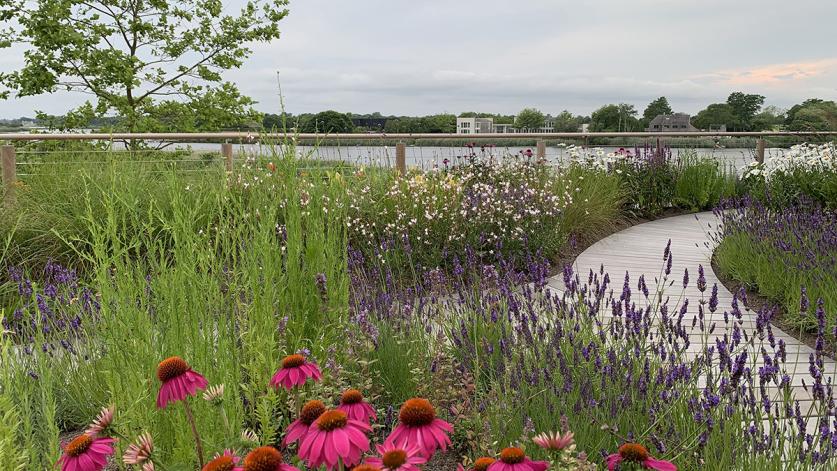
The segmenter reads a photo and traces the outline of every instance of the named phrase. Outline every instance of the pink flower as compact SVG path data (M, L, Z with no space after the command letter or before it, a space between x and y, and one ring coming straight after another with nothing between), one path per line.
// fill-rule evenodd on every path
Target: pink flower
M152 437L147 432L140 434L135 443L130 445L123 455L123 462L126 464L142 464L150 459L154 447Z
M61 465L61 471L100 471L104 469L107 464L107 458L114 453L113 443L117 440L110 438L98 438L94 435L82 434L71 441L64 447L62 456L59 459L57 465Z
M108 407L103 407L95 420L88 427L85 431L85 434L90 435L98 435L108 428L112 422L115 411L115 406L110 406Z
M557 451L564 450L574 444L573 433L569 432L566 433L562 436L559 432L547 433L542 433L532 438L533 442L540 447L548 450Z
M374 408L364 400L362 393L355 389L349 389L342 394L341 398L341 402L337 409L344 411L350 419L357 420L369 424L370 420L377 420L377 415Z
M624 461L641 464L645 468L660 471L676 471L677 467L673 463L663 460L658 460L650 456L649 452L645 446L635 443L625 443L619 447L618 453L609 455L606 460L609 471L614 471L620 463Z
M223 453L219 455L217 455L202 468L202 471L233 471L236 469L236 465L240 462L240 457L236 456L232 450L225 449Z
M418 446L414 445L406 447L385 444L376 446L377 452L382 456L376 457L368 458L366 462L379 468L383 471L420 471L419 465L426 463L427 459L422 456L422 451Z
M285 357L282 361L282 367L275 373L270 382L271 386L277 389L282 386L289 390L297 386L301 386L310 378L317 382L321 377L321 373L316 364L307 361L303 355L299 354L294 354Z
M235 467L232 471L300 471L296 467L284 463L282 455L279 451L272 447L268 446L262 446L251 451L245 458L243 463L243 467Z
M370 445L365 433L371 430L370 426L360 421L349 419L344 411L333 409L325 412L312 424L308 432L302 440L299 450L299 457L307 462L309 468L316 469L324 463L329 471L337 468L340 461L345 467L350 467L360 463L362 454L370 449Z
M286 435L283 441L283 445L287 445L303 439L308 432L311 426L326 410L325 404L318 400L313 400L308 402L302 407L299 418L290 424L286 432Z
M549 467L549 463L544 461L532 461L527 457L522 449L515 447L510 447L502 450L499 459L487 467L487 471L544 471Z
M488 467L497 461L493 458L489 457L482 457L475 460L471 468L470 467L467 471L487 471ZM460 463L456 471L466 471L466 470Z
M399 423L386 440L386 444L416 445L422 450L423 456L429 460L439 447L444 451L452 443L447 434L453 432L453 427L448 423L435 417L435 408L426 399L414 398L406 401L399 411Z
M190 366L183 360L180 357L174 356L164 360L158 365L157 374L158 378L162 383L157 399L157 407L161 409L166 407L169 402L180 401L184 400L189 396L196 395L197 390L206 388L209 382L200 374L192 370Z

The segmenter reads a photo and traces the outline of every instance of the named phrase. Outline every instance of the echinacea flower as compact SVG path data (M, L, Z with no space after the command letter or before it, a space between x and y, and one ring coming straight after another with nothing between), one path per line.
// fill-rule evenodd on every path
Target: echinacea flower
M283 441L283 445L287 445L303 439L308 432L310 427L327 409L323 402L318 400L310 400L302 408L299 417L289 425L286 435Z
M380 469L379 467L366 463L355 466L352 470L353 471L381 471L381 467Z
M99 435L109 427L113 419L115 411L115 407L112 405L107 407L103 407L96 418L88 427L85 431L85 434L90 435Z
M544 461L533 461L527 457L522 449L515 447L510 447L502 450L498 459L487 467L487 471L544 471L549 467L549 463Z
M339 464L350 466L360 463L362 454L370 449L370 445L365 433L371 430L368 424L348 418L347 414L340 410L333 409L325 412L312 424L307 434L302 440L299 450L299 457L307 462L309 468L316 469L325 463L328 470L332 470L337 468Z
M107 458L114 453L113 443L117 440L111 438L98 438L94 435L84 433L75 438L64 446L62 455L59 459L57 465L61 465L61 471L100 471L104 469L107 464Z
M240 438L242 442L257 443L259 442L259 438L257 434L251 429L245 429L241 433Z
M240 462L240 457L236 456L232 450L226 449L223 453L217 456L207 463L202 469L202 471L232 471L236 469L236 465Z
M123 455L123 462L126 464L141 464L148 461L153 451L153 440L149 433L147 432L140 434L135 443L130 445Z
M452 432L453 428L449 423L437 418L435 410L428 400L421 398L414 398L406 401L399 411L399 423L386 440L385 444L416 445L422 450L424 457L429 459L439 447L444 451L451 442L447 434Z
M280 369L275 373L270 382L270 385L277 389L282 386L289 390L297 386L301 386L310 378L317 382L321 377L321 373L316 364L307 361L303 355L299 354L287 355L282 361Z
M644 468L660 471L676 471L677 467L673 463L663 460L658 460L650 456L648 449L643 445L636 443L626 443L620 446L617 453L609 455L606 460L609 471L615 470L620 463L624 462L637 463L641 464Z
M477 459L471 467L467 469L467 471L487 471L488 467L496 461L493 457L482 457ZM466 470L460 463L456 471L466 471Z
M203 399L215 405L220 405L222 401L225 388L224 384L217 384L219 385L214 385L207 388L202 395Z
M383 471L420 471L419 465L426 463L427 459L422 455L422 451L417 445L407 446L400 446L383 444L375 446L380 457L367 458L367 463L373 465L377 466Z
M552 451L560 451L568 448L574 444L573 433L569 431L562 436L560 432L546 432L532 437L532 441L541 448Z
M374 408L364 400L362 393L355 389L349 389L344 392L341 397L341 402L337 409L344 410L350 419L362 421L368 424L372 420L377 420L377 415Z
M158 366L157 375L162 384L157 399L157 407L161 409L166 407L169 402L180 401L191 395L195 395L197 390L206 388L209 382L200 374L192 370L188 363L179 357L173 356L162 361Z
M235 467L233 471L300 471L296 467L284 463L282 455L279 451L272 447L268 446L262 446L253 450L244 458L243 467Z

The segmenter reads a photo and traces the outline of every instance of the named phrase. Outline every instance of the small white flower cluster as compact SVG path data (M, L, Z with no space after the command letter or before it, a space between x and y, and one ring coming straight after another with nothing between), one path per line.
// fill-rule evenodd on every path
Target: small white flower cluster
M630 153L624 152L616 152L606 153L602 148L595 148L589 149L572 145L567 147L567 151L569 154L571 163L587 168L602 171L609 171L613 169L616 164L623 162L630 158Z
M742 174L745 178L754 177L763 178L768 181L776 175L791 173L797 171L814 172L818 173L833 172L837 173L837 147L832 142L820 145L806 143L792 146L788 151L768 158L762 163L755 161L742 168Z

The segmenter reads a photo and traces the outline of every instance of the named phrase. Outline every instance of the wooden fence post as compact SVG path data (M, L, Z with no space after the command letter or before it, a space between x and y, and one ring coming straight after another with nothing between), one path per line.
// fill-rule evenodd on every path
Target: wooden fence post
M4 145L0 150L0 167L2 167L2 176L4 191L4 204L11 205L15 202L16 178L16 151L13 145Z
M540 160L545 160L546 156L546 147L545 143L543 139L538 139L536 143L536 157Z
M406 175L406 144L402 142L396 143L396 168L397 172L401 175Z
M762 163L764 162L765 154L765 141L763 137L759 137L756 142L756 158L757 162Z
M233 172L233 147L231 143L222 143L222 154L225 159L226 172Z

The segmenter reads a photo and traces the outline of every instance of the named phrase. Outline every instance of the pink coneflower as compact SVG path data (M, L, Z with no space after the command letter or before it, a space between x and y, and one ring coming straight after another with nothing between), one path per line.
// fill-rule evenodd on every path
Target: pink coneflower
M123 462L126 464L141 464L148 461L153 451L153 441L150 435L146 432L141 434L134 443L130 445L123 455Z
M422 454L422 450L416 445L408 446L384 445L376 445L377 452L382 456L378 457L367 458L367 463L378 467L383 471L420 471L419 465L426 463L427 459Z
M386 444L416 445L421 449L424 457L429 459L439 447L444 451L451 441L447 434L453 432L453 427L448 423L436 417L435 410L428 400L421 398L414 398L406 401L399 411L399 423L386 440Z
M338 409L344 411L350 419L357 420L368 424L372 420L377 420L377 415L374 408L364 400L362 393L355 389L349 389L344 392L341 397L341 402Z
M98 438L94 435L90 435L85 433L77 437L64 446L62 455L56 465L60 465L62 471L99 471L104 469L107 464L107 460L114 452L113 443L117 440L110 438Z
M307 361L303 355L299 354L287 355L283 360L281 368L275 373L270 382L271 386L277 389L282 386L289 390L297 386L301 386L310 378L317 382L321 377L321 373L316 364Z
M235 467L233 471L300 471L296 467L284 463L282 455L279 451L272 447L268 446L262 446L251 451L245 458L243 463L243 467Z
M115 407L111 405L108 407L103 407L96 418L88 427L85 431L85 434L90 435L99 435L109 427L113 419L115 411Z
M366 463L358 465L353 468L352 467L352 471L383 471L379 467Z
M663 460L658 460L650 456L648 449L643 445L636 443L626 443L620 446L617 453L609 455L606 460L609 471L615 470L620 463L625 462L639 463L645 468L660 471L676 471L677 467L673 463Z
M286 435L283 441L283 445L287 445L303 439L308 432L311 425L327 410L323 402L316 400L310 400L302 408L299 417L293 422L289 426L287 430Z
M202 471L233 471L240 460L240 458L234 454L232 450L226 449L222 454L217 456L206 464L202 469Z
M481 457L476 459L473 465L468 471L486 471L492 464L496 462L496 459L489 457ZM460 464L460 468L464 469Z
M544 471L549 467L549 463L544 461L533 461L527 457L522 449L515 447L510 447L502 450L499 459L491 464L487 468L488 471Z
M569 431L562 436L560 432L551 432L553 433L545 432L547 433L542 433L533 437L532 440L535 444L547 450L556 451L564 450L574 444L573 433Z
M315 469L325 463L328 470L336 469L339 463L348 467L359 464L363 453L369 450L369 442L365 433L371 430L369 425L356 420L349 419L345 412L335 409L324 412L311 426L309 431L303 439L299 449L299 457L307 462L309 467Z
M158 366L157 375L162 384L157 397L157 407L161 409L166 407L169 402L181 401L192 395L196 395L197 390L206 388L209 382L200 374L192 370L190 366L184 360L177 356L173 356L162 361Z

